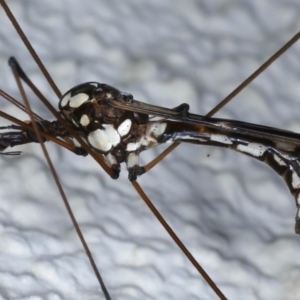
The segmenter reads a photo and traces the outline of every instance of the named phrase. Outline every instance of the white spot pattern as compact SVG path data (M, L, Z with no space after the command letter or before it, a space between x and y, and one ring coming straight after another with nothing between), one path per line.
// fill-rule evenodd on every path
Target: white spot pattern
M76 95L71 97L70 100L69 106L73 108L77 108L81 106L84 102L88 100L89 96L87 94L83 93L80 93Z
M117 131L114 127L113 125L109 124L104 124L102 125L105 129L105 130L110 137L110 140L113 146L115 146L119 144L121 140L120 137L120 136Z
M250 143L247 145L242 145L240 143L237 147L237 150L244 153L247 153L255 157L260 157L264 154L267 149L266 147L261 144L255 143Z
M60 103L61 106L64 107L67 105L70 100L71 96L71 92L67 94L66 94L62 99Z
M83 114L80 119L80 123L82 126L86 126L89 125L90 121L89 117L85 114Z
M88 137L88 141L92 147L100 151L105 152L109 151L111 149L112 145L110 142L110 140L109 135L104 131L106 130L97 129L89 134Z
M232 144L232 141L225 135L216 134L212 134L210 138L211 141L215 141L223 144Z
M96 149L102 152L107 152L113 147L111 146L116 146L120 141L121 140L117 130L115 130L114 126L109 124L103 124L104 129L98 129L92 132L88 135L88 140L91 146Z
M121 123L118 128L118 132L120 135L122 137L128 134L131 128L132 122L130 119L127 119Z
M127 146L126 150L130 152L132 151L136 151L139 147L140 146L139 142L135 142L137 143L128 143Z

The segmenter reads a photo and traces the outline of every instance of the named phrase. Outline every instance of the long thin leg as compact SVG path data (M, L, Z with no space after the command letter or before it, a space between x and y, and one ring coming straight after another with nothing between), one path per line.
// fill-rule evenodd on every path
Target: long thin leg
M0 95L5 99L10 102L21 110L27 113L26 108L24 105L9 95L2 90L0 90ZM33 117L34 115L35 120L42 120L42 118L38 115L33 112Z
M46 78L53 90L56 94L59 99L61 97L61 93L47 70L32 46L21 28L16 20L14 16L11 12L9 8L6 4L4 0L0 0L0 2L9 19L10 19L13 25L16 29L20 37L27 48L39 67L43 74L45 78Z
M95 153L88 148L88 147L76 133L64 120L56 111L43 95L40 92L30 80L23 71L19 65L16 60L12 60L11 64L13 64L16 70L20 77L31 89L39 98L45 105L62 124L65 124L66 129L75 137L84 149L91 155L112 178L114 178L114 174L113 170L106 165L101 155L95 155ZM14 26L22 39L35 60L41 69L44 74L46 78L52 82L52 80L45 69L36 53L35 52L18 24L5 3L4 0L0 0L2 5L4 8L8 16L11 20ZM216 287L213 288L216 293L221 295L222 299L226 299ZM139 193L139 190L135 185L134 187ZM198 272L201 268L198 263ZM50 82L49 82L54 90L56 90Z
M192 255L186 248L168 224L158 212L153 205L150 200L142 190L136 182L132 182L133 186L144 200L145 200L147 204L155 215L159 222L160 222L183 252L191 262L212 288L218 296L222 299L227 299L222 293L204 270L195 259ZM10 58L9 62L11 67L13 68L15 77L16 77L17 83L20 88L21 93L23 97L24 92L20 83L19 77L21 77L25 82L34 92L41 100L45 97L41 93L30 80L22 69L18 63L14 58Z
M63 189L60 182L59 178L50 158L49 154L44 143L44 141L41 135L30 106L29 102L27 98L19 77L19 72L14 64L10 66L12 66L12 70L14 74L17 84L26 107L26 109L30 117L34 130L37 136L48 165L56 185L58 189L66 209L78 236L87 256L89 260L96 277L103 292L107 300L111 299L100 273L89 248L87 244L80 228L74 215L71 207Z
M200 52L200 51L199 50L199 52ZM194 179L194 178L193 177L193 179ZM221 271L220 272L221 274Z
M144 192L142 188L140 186L137 181L133 181L132 184L137 191L138 193L152 212L168 233L184 254L197 270L213 290L219 298L223 300L227 299L225 296L206 272L197 261L194 257L184 245L169 225L158 211L151 201Z
M105 171L113 177L112 170L104 163L103 158L99 159L99 157L95 156L93 152L89 150L87 146L70 126L62 119L60 115L58 115L56 111L34 85L26 75L16 61L11 62L14 64L18 74L41 100L46 106L54 115L61 123L65 124L66 128L79 142L84 149L93 156L96 160L102 167ZM12 15L9 9L3 0L0 0L7 14L11 20L17 31L37 63L48 80L52 81L52 80L45 69L36 53L35 52L18 24ZM215 291L219 292L217 288L214 288ZM50 83L53 89L56 90L51 83ZM223 298L224 300L224 295Z

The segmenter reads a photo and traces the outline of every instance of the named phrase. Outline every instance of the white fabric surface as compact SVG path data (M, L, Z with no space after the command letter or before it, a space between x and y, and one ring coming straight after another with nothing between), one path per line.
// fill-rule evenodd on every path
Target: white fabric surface
M132 94L139 100L172 108L183 102L189 102L192 112L205 114L299 30L299 2L295 0L287 1L231 1L162 0L158 1L84 1L33 0L29 1L9 1L9 5L62 92L77 84L88 81L104 82ZM229 299L300 299L300 239L293 231L295 208L294 200L281 178L265 165L252 159L228 150L182 144L178 149L150 172L140 178L140 183L162 214L220 288ZM128 182L125 169L117 182L110 179L91 158L79 158L48 142L48 147L68 197L113 299L218 299L166 234ZM61 201L38 145L32 144L20 148L24 153L19 157L0 157L0 299L45 299L50 300L73 299L102 299L97 283ZM299 81L299 61L300 47L299 42L217 115L291 130L299 131L300 86ZM0 9L0 87L10 94L20 99L7 63L8 56L16 56L30 77L55 106L58 101L14 31L5 14ZM28 117L1 99L1 109L24 119ZM30 93L35 111L47 119L52 117ZM159 148L151 152L152 157L160 152ZM0 124L11 124L2 119Z

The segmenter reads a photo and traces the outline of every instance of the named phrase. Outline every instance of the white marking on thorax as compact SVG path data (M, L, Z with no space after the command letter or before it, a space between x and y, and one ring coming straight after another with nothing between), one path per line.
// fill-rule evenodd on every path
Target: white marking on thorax
M126 149L128 152L135 151L138 149L139 149L140 145L139 142L135 142L137 143L128 143Z
M98 129L92 132L88 135L88 140L92 147L99 150L100 151L105 152L109 151L112 147L112 146L116 146L121 141L120 136L114 126L110 124L103 124L104 129Z
M279 164L277 165L283 166L287 166L287 165L278 155L274 154L273 156L274 160Z
M300 179L296 172L293 171L292 174L292 185L294 189L299 189L300 187Z
M267 148L261 144L257 143L249 143L248 145L244 145L240 144L237 146L237 150L241 152L247 153L253 156L257 157L261 157L267 150Z
M232 144L232 142L226 135L216 134L212 134L210 138L211 141L215 141L223 144Z
M130 119L127 119L121 123L118 128L118 132L120 135L122 137L128 134L131 128L132 122Z
M98 83L94 82L90 82L89 84L93 86L98 87Z
M84 93L80 93L76 95L71 97L70 100L69 106L73 108L77 108L81 106L82 104L88 100L89 96L89 95Z
M65 107L68 103L71 97L71 92L67 94L66 94L62 99L60 103L62 107Z
M120 140L120 136L117 131L114 127L113 125L109 124L104 124L102 125L105 129L105 130L110 137L110 140L113 146L115 146L119 144L121 139Z
M134 143L129 143L126 150L129 151L135 151L142 147L146 147L144 148L147 149L151 146L152 147L158 145L157 138L164 133L167 125L167 123L165 123L155 122L148 125L147 128L145 135L140 138L140 140Z
M106 97L107 99L111 99L112 98L112 94L110 93L106 93Z
M87 126L90 122L90 121L89 117L85 114L83 114L80 119L80 124L83 126Z

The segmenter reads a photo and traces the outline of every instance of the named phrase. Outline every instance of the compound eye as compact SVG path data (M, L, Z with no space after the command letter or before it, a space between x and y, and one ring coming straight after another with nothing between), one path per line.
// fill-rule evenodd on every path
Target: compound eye
M132 102L133 98L133 95L128 93L122 92L121 91L122 100L126 102L130 102L128 103Z

